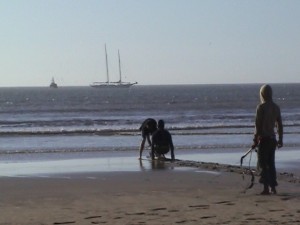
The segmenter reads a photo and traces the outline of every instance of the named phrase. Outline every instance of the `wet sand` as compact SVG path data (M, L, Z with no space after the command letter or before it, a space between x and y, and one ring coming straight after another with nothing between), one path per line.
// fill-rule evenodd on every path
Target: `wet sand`
M0 224L14 225L55 224L150 224L248 224L300 224L300 186L299 179L289 173L278 175L278 195L263 196L259 195L262 188L255 178L254 185L251 189L245 190L250 183L250 175L245 175L243 181L240 167L210 163L203 163L191 161L178 161L174 163L157 161L152 163L151 169L136 171L87 172L63 173L47 176L1 177L0 193ZM150 161L144 160L144 164Z

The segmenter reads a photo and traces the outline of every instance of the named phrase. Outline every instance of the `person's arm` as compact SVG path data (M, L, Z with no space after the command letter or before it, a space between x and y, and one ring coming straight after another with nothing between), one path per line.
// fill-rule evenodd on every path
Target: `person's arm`
M174 147L171 134L169 132L169 145L171 152L171 159L174 160L175 160Z
M259 141L259 138L262 132L262 110L260 106L258 106L256 110L255 125L255 130L253 139L253 143L252 148L254 148L258 145Z
M279 149L280 148L283 146L283 128L281 115L280 108L279 110L279 114L277 120L277 127L278 137L279 135L278 140L279 138L278 143L277 145Z

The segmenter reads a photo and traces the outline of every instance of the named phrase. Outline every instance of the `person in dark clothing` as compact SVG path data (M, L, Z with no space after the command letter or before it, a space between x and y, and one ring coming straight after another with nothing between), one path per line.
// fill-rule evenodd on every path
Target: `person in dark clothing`
M152 136L151 155L153 161L155 157L155 156L162 157L164 158L164 154L168 153L171 149L171 159L174 160L175 160L174 149L172 138L172 137L168 130L164 129L164 122L163 120L159 120L158 123L158 129L155 133L154 132Z
M276 147L281 148L283 145L283 128L280 109L278 105L273 102L272 97L272 90L271 86L267 85L263 85L260 90L260 94L261 104L258 105L256 111L255 130L252 148L258 147L258 163L261 170L260 177L260 182L265 186L261 194L263 195L267 195L271 193L276 194L277 192L275 187L278 185L277 182L275 162L275 153ZM278 141L277 141L275 132L275 128L277 129Z
M151 146L151 142L150 135L152 135L157 129L157 124L156 120L152 118L147 118L142 124L139 129L141 131L142 135L142 141L140 145L139 155L139 159L141 159L145 144L146 140L148 141L149 146Z

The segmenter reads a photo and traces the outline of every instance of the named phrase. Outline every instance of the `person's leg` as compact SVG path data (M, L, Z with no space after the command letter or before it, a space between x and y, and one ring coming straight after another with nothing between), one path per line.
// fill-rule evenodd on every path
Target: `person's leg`
M271 144L270 148L269 157L268 162L269 160L269 175L270 181L269 179L269 184L271 188L271 192L274 194L278 193L277 192L275 187L278 185L277 180L277 176L275 164L275 159L276 141L274 140L269 144Z
M151 153L150 151L151 157L151 159L154 160L156 155L156 152L154 148L151 148Z
M268 176L268 172L267 155L267 143L263 141L261 141L260 144L258 151L258 161L260 169L261 169L259 182L263 184L264 186L264 188L262 192L261 193L262 195L266 195L269 194Z
M143 138L141 144L140 145L139 158L140 160L142 158L142 154L144 149L146 138Z

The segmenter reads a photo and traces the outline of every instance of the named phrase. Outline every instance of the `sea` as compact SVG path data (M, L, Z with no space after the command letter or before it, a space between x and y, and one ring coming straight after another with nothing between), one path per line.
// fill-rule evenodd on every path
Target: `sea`
M116 88L106 89L87 87L61 87L57 88L41 87L0 87L0 168L10 165L10 170L19 163L66 160L77 160L101 158L105 156L112 156L133 155L137 160L141 137L139 127L146 118L163 119L166 127L172 135L175 148L176 158L181 158L187 160L210 161L221 163L238 164L243 153L247 151L252 144L256 107L260 100L259 95L260 84L223 84L206 85L136 85L129 88ZM299 136L300 130L300 84L271 84L273 91L273 100L280 106L284 125L284 147L280 151L282 162L298 167L300 160L299 152L300 140ZM144 155L149 154L149 148L145 148Z

